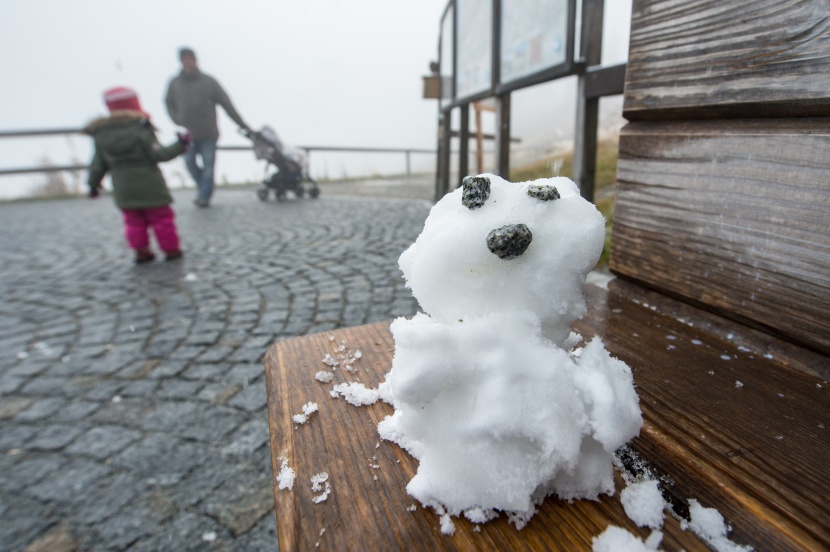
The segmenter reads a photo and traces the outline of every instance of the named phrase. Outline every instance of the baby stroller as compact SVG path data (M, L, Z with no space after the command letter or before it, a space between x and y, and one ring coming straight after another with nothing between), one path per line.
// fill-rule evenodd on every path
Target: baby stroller
M311 198L318 198L320 191L318 184L308 175L306 158L303 152L285 146L278 137L275 131L268 126L264 126L260 131L252 131L246 135L253 141L253 149L258 160L266 160L266 176L257 192L258 198L262 201L267 201L270 191L273 190L277 201L285 200L289 190L298 198L304 197L306 190ZM268 175L271 164L275 167L276 171Z

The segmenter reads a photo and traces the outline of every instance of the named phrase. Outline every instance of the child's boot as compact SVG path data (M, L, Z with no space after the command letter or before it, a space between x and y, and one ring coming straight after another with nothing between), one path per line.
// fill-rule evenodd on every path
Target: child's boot
M142 248L135 249L135 263L140 264L147 263L153 261L155 257L154 253L147 247Z
M178 249L170 251L166 251L166 261L171 261L179 259L183 257L183 253L184 252L179 249Z

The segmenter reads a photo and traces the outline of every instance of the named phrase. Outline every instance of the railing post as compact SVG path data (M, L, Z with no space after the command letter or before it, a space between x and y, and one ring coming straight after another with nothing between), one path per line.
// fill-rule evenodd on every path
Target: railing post
M496 160L497 174L505 179L509 179L510 161L510 113L511 109L510 104L510 94L509 92L497 97L497 106L496 110L497 122L496 147Z
M411 178L411 175L410 152L408 149L405 153L406 161L406 172L407 178Z
M459 149L459 182L455 183L457 187L460 183L460 180L467 176L469 172L469 104L461 105L459 138L460 142Z
M586 90L588 82L584 71L578 78L577 106L573 161L573 176L582 196L593 203L594 195L598 120L599 110L599 98L589 98ZM603 0L583 0L582 9L581 52L585 68L601 64L603 16Z

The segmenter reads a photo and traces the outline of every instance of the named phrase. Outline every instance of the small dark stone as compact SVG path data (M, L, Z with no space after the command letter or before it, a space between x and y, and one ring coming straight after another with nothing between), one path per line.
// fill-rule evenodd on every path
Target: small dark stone
M490 194L490 182L487 177L467 176L462 180L463 193L462 191L462 204L471 210L474 210L484 205Z
M524 253L532 241L532 234L528 227L524 224L512 224L501 227L490 232L487 237L487 243L489 250L503 260L508 260L516 258Z
M530 185L527 191L528 195L542 201L549 201L559 199L561 197L556 187L548 185Z

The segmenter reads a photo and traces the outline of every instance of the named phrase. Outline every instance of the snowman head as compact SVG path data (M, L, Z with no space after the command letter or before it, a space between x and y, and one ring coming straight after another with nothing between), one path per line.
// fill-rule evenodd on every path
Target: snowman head
M585 312L581 290L586 274L596 265L604 240L604 219L592 204L580 197L576 186L569 178L561 177L522 183L510 183L494 174L465 177L460 188L442 198L432 209L416 242L401 255L399 263L409 286L425 312L443 323L454 323L495 314L522 311L533 313L540 319L551 339L558 340L567 336L570 323Z

